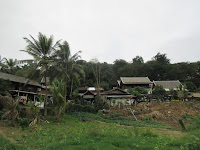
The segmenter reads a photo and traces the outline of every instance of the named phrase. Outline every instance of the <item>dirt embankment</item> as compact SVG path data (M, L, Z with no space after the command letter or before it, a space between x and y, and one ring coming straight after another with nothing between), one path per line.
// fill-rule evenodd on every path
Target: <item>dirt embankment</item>
M200 104L196 104L191 102L162 102L158 103L141 103L134 107L131 107L131 108L134 112L134 113L139 120L142 121L148 120L155 121L163 123L167 125L173 126L178 128L180 127L178 121L180 119L182 119L186 125L190 123L190 120L187 118L191 118L191 117L199 114L200 110ZM127 105L126 107L120 109L117 107L112 107L108 112L107 110L106 115L112 116L111 115L119 116L123 116L132 119L130 118L134 119L134 118L131 113L130 110L126 110Z

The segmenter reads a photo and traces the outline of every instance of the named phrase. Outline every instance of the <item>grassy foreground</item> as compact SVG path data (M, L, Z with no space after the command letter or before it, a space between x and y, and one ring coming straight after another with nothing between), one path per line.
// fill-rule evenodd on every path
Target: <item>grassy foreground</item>
M0 136L0 150L3 149L56 149L89 150L87 149L96 150L110 150L125 149L130 150L134 149L149 150L153 150L182 149L200 149L199 136L199 130L187 133L181 136L166 135L158 134L153 131L151 127L140 127L132 125L133 126L121 126L115 123L102 123L95 121L91 121L81 120L81 122L79 117L70 115L67 115L63 117L62 121L58 123L51 121L48 123L42 123L35 127L29 127L23 131L22 129L18 136L10 135L6 135L12 137L15 141L15 143L8 140ZM51 116L48 120L52 120Z

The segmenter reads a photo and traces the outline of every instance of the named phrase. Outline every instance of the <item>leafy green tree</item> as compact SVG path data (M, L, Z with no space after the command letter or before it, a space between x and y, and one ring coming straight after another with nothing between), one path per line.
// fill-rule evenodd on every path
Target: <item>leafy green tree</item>
M167 58L166 54L162 54L159 52L153 57L153 61L154 60L160 63L161 64L169 64L170 63L170 59Z
M186 85L182 86L184 85L180 84L179 89L177 92L177 95L180 100L185 100L187 97L188 93L186 89Z
M142 94L147 94L147 90L146 92L145 88L138 86L133 89L136 91L137 91Z
M191 92L195 92L197 89L196 85L192 82L190 81L186 82L185 83L186 87L187 85L187 90Z
M97 88L100 88L101 79L100 75L101 77L101 66L99 62L96 58L95 58L91 60L91 64L93 65L91 65L93 72L94 78L95 76Z
M113 69L118 79L121 75L120 72L121 72L120 69L127 65L127 62L125 60L121 59L116 59L118 60L115 60L113 65Z
M134 88L130 88L129 90L128 88L128 92L137 97L137 98L141 97L141 93Z
M103 101L103 100L99 92L98 92L95 98L95 105L94 105L97 110L103 109L104 104Z
M11 82L8 80L0 79L0 95L5 95L5 93L9 91L11 88Z
M66 85L64 81L62 80L58 81L60 80L54 80L51 86L50 85L50 89L53 95L53 105L56 111L55 110L56 114L56 121L60 121L60 118L62 111L65 111L66 103Z
M171 99L174 99L178 97L177 95L177 91L173 90L175 89L171 89L169 90L171 91L167 92L170 96L171 94Z
M91 65L93 66L91 66L93 70L94 78L95 76L96 82L97 88L98 88L96 97L95 98L95 107L98 109L102 109L103 107L103 101L101 97L99 89L100 89L101 77L100 79L101 73L101 66L99 62L96 58L95 58L91 60Z
M166 92L162 86L157 85L157 87L156 85L152 92L152 95L156 97L158 99L163 101L165 96L166 96Z
M101 85L101 86L105 91L109 90L109 84L107 82L103 81L102 81L100 85Z
M108 90L114 88L112 87L116 86L116 83L117 79L112 67L112 64L109 64L105 62L103 63L101 63L101 71L102 69L101 76L101 86L105 89L103 90Z
M131 60L133 61L131 62L136 63L144 63L144 61L142 57L141 56L137 56Z
M128 89L128 92L137 97L136 99L138 100L142 98L144 95L145 94L147 94L147 90L146 92L145 89L142 87L134 87L136 88L132 88Z

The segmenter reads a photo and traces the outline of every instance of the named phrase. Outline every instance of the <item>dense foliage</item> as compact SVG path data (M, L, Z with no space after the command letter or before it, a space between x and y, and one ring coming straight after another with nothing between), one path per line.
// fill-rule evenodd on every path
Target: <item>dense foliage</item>
M6 80L0 79L0 95L5 95L6 91L9 91L11 89L10 85L11 87L11 82L8 80Z
M189 91L194 91L198 90L199 87L200 89L200 62L184 62L171 64L169 60L166 55L167 54L162 54L158 53L157 55L152 58L153 59L144 63L142 57L138 56L137 55L134 59L133 57L133 62L128 62L124 60L120 59L115 61L114 62L113 64L109 64L105 62L99 64L101 67L101 73L100 71L101 77L100 75L101 86L107 90L107 89L111 89L112 87L117 85L117 81L121 77L144 77L148 76L149 77L151 81L155 80L179 80L183 83L186 83L187 86ZM77 62L82 65L84 69L85 73L85 80L81 82L82 87L83 86L94 86L96 82L94 77L92 68L91 67L92 63L91 62L87 62L83 60L81 60Z

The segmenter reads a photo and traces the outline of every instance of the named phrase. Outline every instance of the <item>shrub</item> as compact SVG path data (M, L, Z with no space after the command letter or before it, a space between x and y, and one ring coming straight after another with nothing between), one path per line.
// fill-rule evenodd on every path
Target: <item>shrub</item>
M5 95L5 92L10 90L11 84L12 83L8 80L0 79L0 95Z
M22 118L22 119L17 120L18 125L24 130L25 128L29 127L29 123L30 123L29 119L26 118Z
M186 129L184 124L182 120L180 119L179 118L179 123L183 131L187 130Z
M152 121L152 118L149 116L144 116L146 117L142 117L141 120L144 121Z
M158 137L158 135L156 133L149 129L146 129L144 133L142 133L142 136L147 137Z
M191 125L187 128L189 128L189 130L200 129L200 115L196 116L195 116L193 120Z
M4 112L2 111L0 111L0 118L3 116Z
M87 105L85 106L78 104L70 104L67 106L67 110L65 111L70 112L86 112L95 113L98 111L96 109L91 106Z
M96 129L93 129L89 131L89 135L93 137L97 137L101 135L100 131Z

